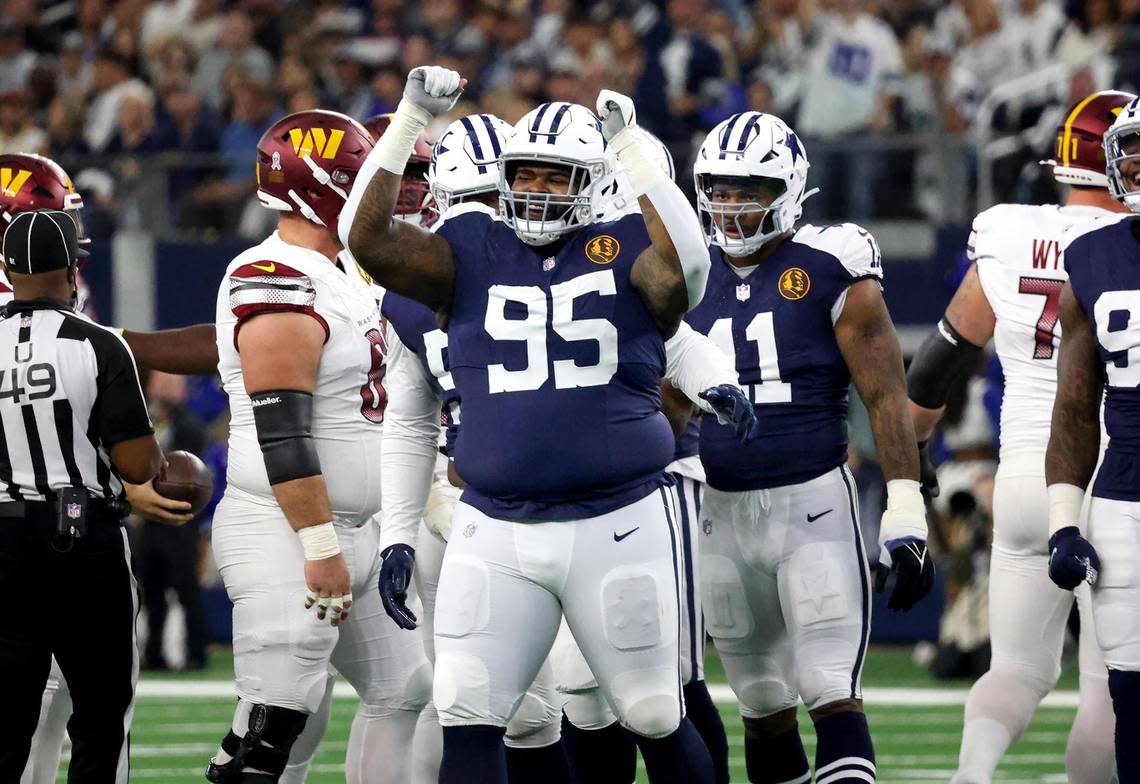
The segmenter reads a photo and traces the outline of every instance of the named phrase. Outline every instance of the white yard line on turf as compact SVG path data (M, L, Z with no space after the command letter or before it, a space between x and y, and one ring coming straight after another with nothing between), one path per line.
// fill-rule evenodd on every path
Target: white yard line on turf
M864 689L863 697L868 706L916 706L927 707L964 705L968 691L964 689L934 688L869 687ZM228 681L193 681L145 680L139 682L136 697L181 698L229 698L236 697L233 683ZM1076 691L1054 691L1042 701L1041 706L1047 708L1077 708L1078 696ZM709 691L714 700L722 704L734 704L735 697L727 684L710 684ZM348 682L338 681L334 688L334 697L351 697L355 694Z

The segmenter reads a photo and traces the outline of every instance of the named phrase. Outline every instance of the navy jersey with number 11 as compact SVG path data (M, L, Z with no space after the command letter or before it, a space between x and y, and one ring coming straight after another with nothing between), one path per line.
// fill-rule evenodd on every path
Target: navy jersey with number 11
M459 473L467 484L462 499L493 518L517 520L575 520L597 516L637 501L661 485L675 446L672 430L660 409L660 383L665 367L664 341L629 276L633 263L650 243L642 216L633 214L612 222L591 224L565 240L551 256L523 243L507 225L475 211L448 219L438 232L452 247L455 269L455 288L448 330L448 364L462 401L462 421L453 455Z
M802 483L845 463L847 455L846 417L850 374L836 340L834 324L841 313L848 288L858 280L882 277L879 251L871 235L852 223L824 227L804 226L756 267L742 277L717 246L711 249L712 265L704 299L686 318L693 328L707 335L735 360L740 383L753 403L760 426L760 437L742 446L730 427L721 426L714 417L705 416L701 427L700 454L709 485L721 491L736 492Z

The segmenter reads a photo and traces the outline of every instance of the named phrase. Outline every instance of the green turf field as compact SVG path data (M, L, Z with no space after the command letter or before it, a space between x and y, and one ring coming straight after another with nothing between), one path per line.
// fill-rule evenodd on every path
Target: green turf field
M910 661L909 649L876 648L870 653L863 681L868 691L867 712L875 741L880 780L892 782L947 782L956 765L962 718L960 701L966 685L937 683ZM132 781L152 781L173 784L201 783L206 762L229 724L234 699L215 696L141 696L138 700L132 735ZM1041 708L1027 732L1006 757L995 782L1064 782L1063 763L1065 740L1075 710L1070 707ZM343 758L355 700L349 697L335 699L327 736L319 750L309 780L317 784L343 782ZM210 669L203 674L143 677L144 693L148 684L165 691L192 691L210 686L215 690L231 676L228 648L212 651ZM732 702L722 702L721 707L730 741L733 782L745 782L742 727ZM710 648L708 679L710 685L725 683L719 664ZM815 742L809 720L801 714L801 727L810 758ZM1059 689L1075 689L1076 676L1067 665ZM883 699L893 704L876 704L874 696L877 688Z

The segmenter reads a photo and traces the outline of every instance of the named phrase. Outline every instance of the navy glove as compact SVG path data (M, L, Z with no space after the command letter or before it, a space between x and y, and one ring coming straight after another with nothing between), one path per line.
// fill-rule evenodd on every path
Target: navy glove
M927 441L920 441L918 446L920 461L920 482L921 488L927 500L938 497L940 493L940 487L938 482L937 471L929 455Z
M927 551L926 542L913 536L884 542L875 577L875 592L884 592L888 576L893 573L895 577L895 585L888 602L888 609L908 611L931 590L935 575L935 566Z
M403 629L412 630L417 627L417 617L406 605L408 586L412 577L415 553L413 548L405 544L393 544L381 552L382 562L379 578L379 591L385 611L393 621Z
M732 426L742 443L748 443L757 436L759 427L753 406L739 387L731 384L722 384L699 393L699 397L707 402L713 409L720 424Z
M1049 539L1049 577L1056 585L1065 590L1074 590L1083 580L1094 586L1097 581L1101 565L1098 554L1093 547L1081 534L1077 526L1067 526L1055 532Z

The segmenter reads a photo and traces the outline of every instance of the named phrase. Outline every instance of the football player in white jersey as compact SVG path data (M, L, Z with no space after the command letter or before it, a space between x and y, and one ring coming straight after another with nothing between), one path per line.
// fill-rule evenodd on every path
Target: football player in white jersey
M206 778L219 784L279 781L294 742L325 696L330 662L353 686L361 698L345 757L348 782L407 781L406 759L418 712L426 701L430 671L418 637L388 633L376 587L379 573L379 484L376 480L386 393L383 387L384 336L372 291L336 238L336 221L357 171L374 144L362 125L336 112L313 111L289 115L266 131L258 145L256 168L260 203L281 213L275 234L231 261L219 291L216 314L219 367L231 408L227 490L214 515L214 555L234 608L234 665L239 702L231 728L211 762Z
M993 541L988 592L992 654L990 670L975 683L968 696L956 784L988 783L1007 748L1025 730L1041 699L1053 689L1060 674L1062 645L1074 594L1056 588L1048 579L1048 510L1045 488L1045 454L1057 381L1060 294L1067 278L1062 253L1065 234L1099 220L1124 217L1128 210L1109 195L1102 150L1103 137L1118 113L1135 95L1111 91L1092 94L1072 106L1058 129L1053 179L1070 187L1065 205L997 205L976 216L967 249L972 265L941 320L912 361L907 379L917 437L925 443L941 415L946 393L958 376L972 372L983 347L993 337L1006 381L1001 413L1000 460L993 497ZM1113 780L1112 718L1105 665L1095 638L1087 585L1076 592L1081 618L1079 707L1065 755L1068 780L1077 784L1106 784Z

